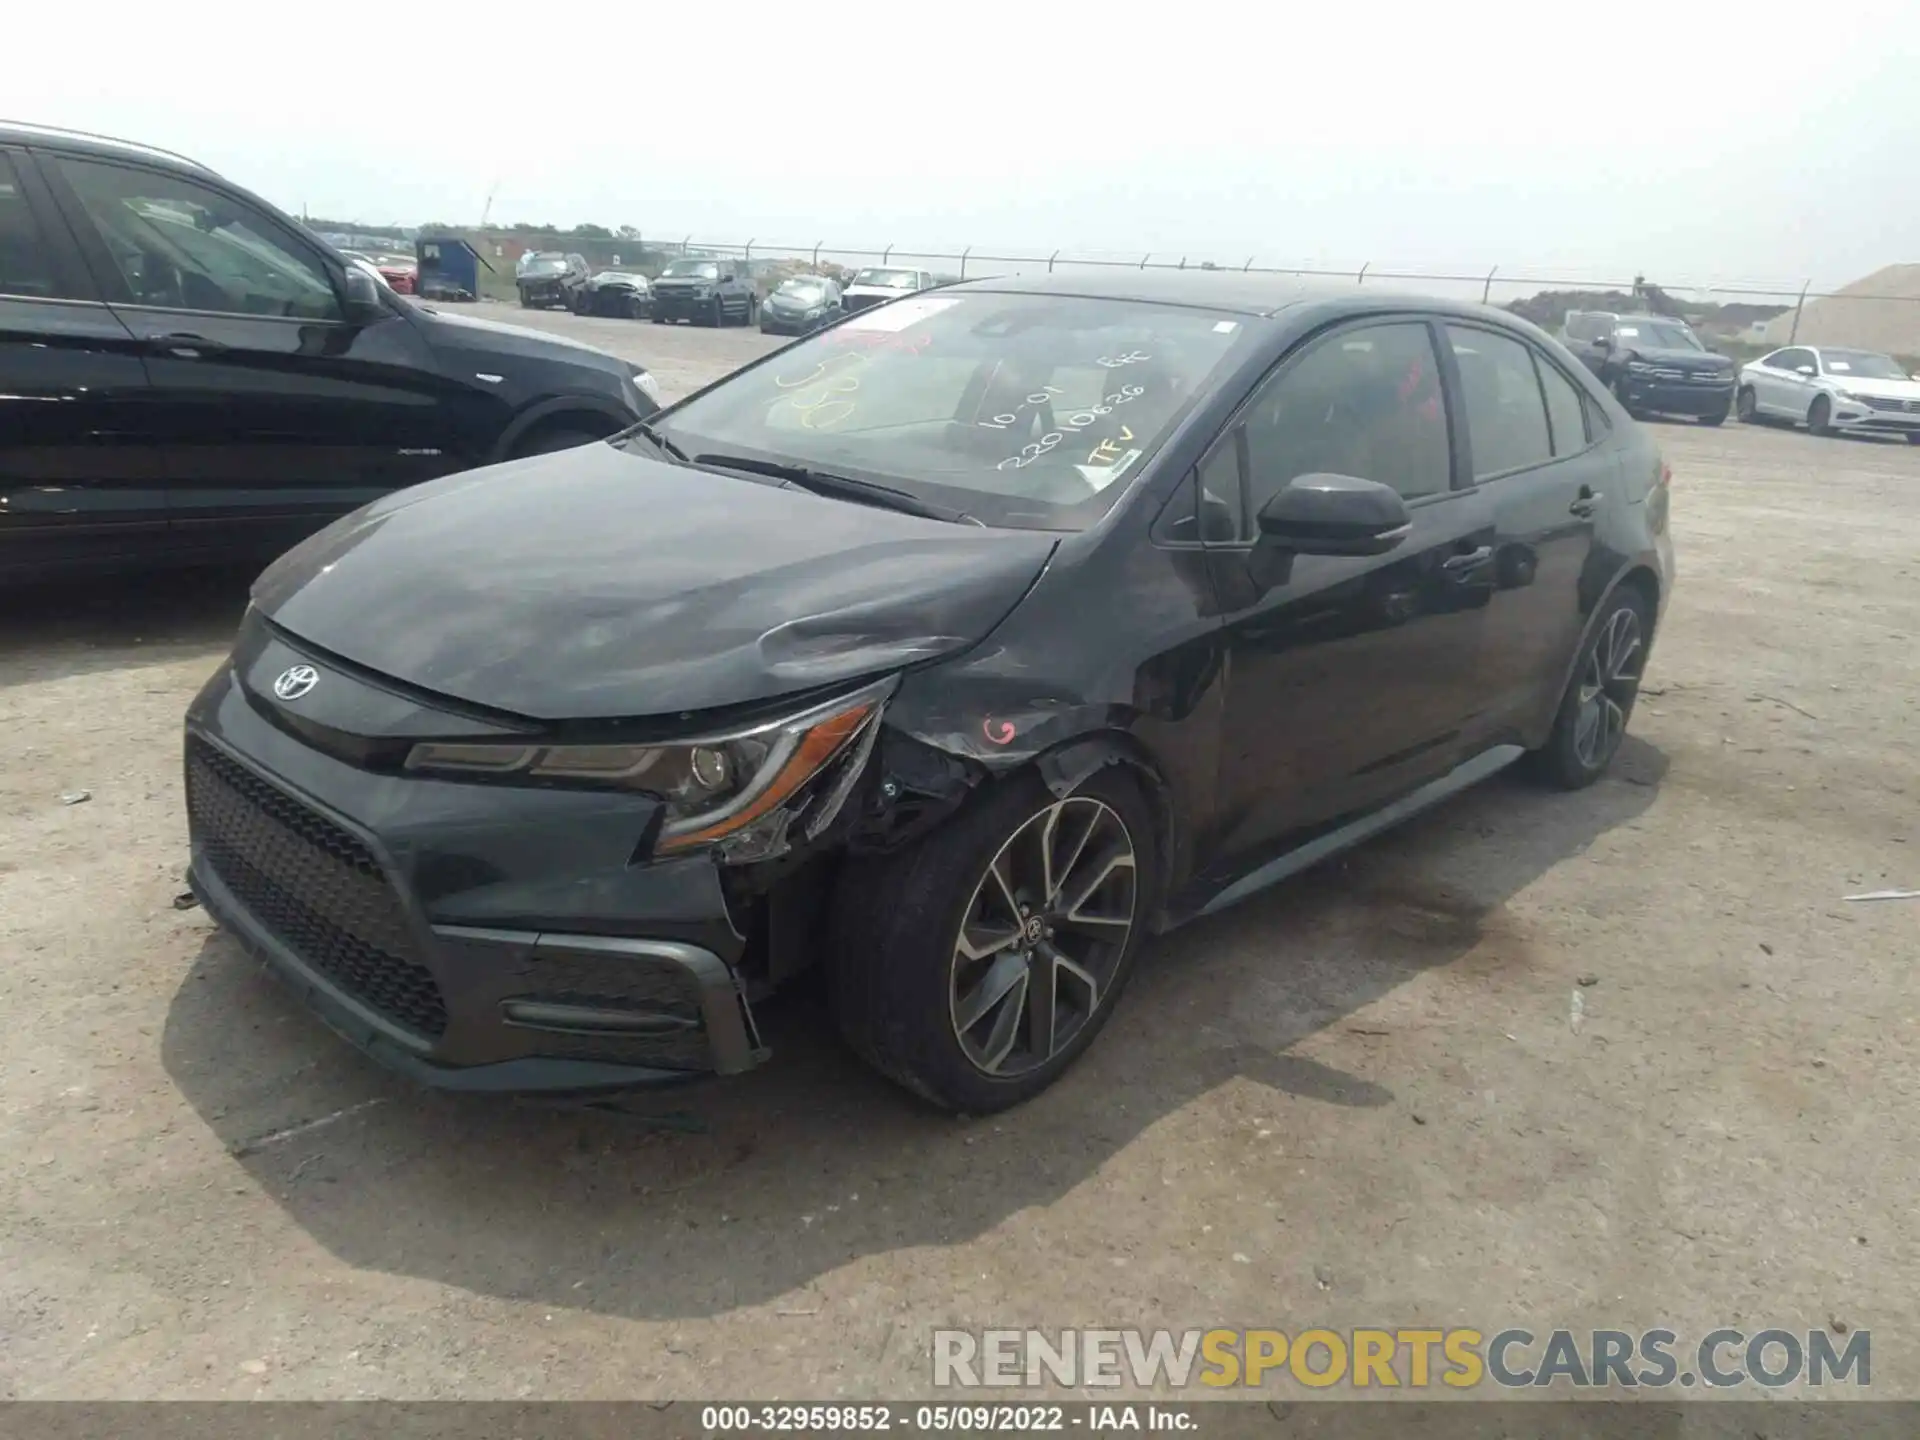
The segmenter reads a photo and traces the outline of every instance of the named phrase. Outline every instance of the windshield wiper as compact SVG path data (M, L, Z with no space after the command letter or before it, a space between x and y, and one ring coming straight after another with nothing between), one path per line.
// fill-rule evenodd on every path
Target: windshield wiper
M691 463L686 453L676 444L658 432L650 422L642 421L628 428L621 436L637 434L643 437L668 456L682 463Z
M969 514L923 500L903 490L881 484L787 463L713 453L700 453L693 457L693 464L705 464L768 476L816 494L853 501L949 523L982 524Z

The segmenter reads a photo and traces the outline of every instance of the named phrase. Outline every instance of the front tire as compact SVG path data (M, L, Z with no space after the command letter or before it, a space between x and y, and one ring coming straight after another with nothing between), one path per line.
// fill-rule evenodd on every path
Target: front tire
M1744 424L1755 424L1760 422L1757 408L1757 394L1751 386L1742 386L1736 394L1735 408L1738 419Z
M1089 1046L1113 1011L1143 942L1154 864L1152 816L1137 784L1121 767L1108 766L1062 801L1030 773L991 786L923 840L896 855L851 862L838 885L829 978L838 1025L853 1049L881 1073L947 1111L986 1114L1021 1103L1053 1084Z
M1638 588L1625 585L1614 592L1582 648L1546 744L1529 756L1535 774L1560 788L1575 790L1591 785L1607 771L1626 733L1648 652L1652 617L1649 602Z
M710 303L708 318L708 324L714 328L722 328L725 323L725 312L722 300L716 296Z
M1629 401L1627 383L1624 377L1615 380L1612 388L1616 399L1631 418L1638 420L1643 418L1643 412Z
M1824 394L1815 397L1809 409L1807 420L1807 426L1810 433L1817 436L1830 436L1833 432L1831 424L1831 402Z

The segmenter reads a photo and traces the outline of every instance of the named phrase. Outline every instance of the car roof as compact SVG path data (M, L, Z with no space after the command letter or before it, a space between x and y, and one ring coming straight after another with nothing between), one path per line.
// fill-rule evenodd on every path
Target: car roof
M1140 270L1128 266L1100 272L1057 272L1042 275L991 277L957 283L946 289L1058 295L1175 304L1268 317L1295 305L1342 299L1409 299L1458 313L1478 311L1482 306L1392 290L1298 276L1225 270Z
M0 143L43 149L55 149L71 153L109 159L138 159L210 175L215 173L207 166L186 156L142 143L53 126L0 120Z

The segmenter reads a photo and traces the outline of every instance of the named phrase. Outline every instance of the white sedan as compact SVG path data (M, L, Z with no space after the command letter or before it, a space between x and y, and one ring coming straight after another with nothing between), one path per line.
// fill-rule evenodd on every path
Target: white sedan
M1742 367L1735 403L1740 420L1750 423L1777 421L1806 425L1813 434L1824 435L1842 431L1904 435L1910 444L1920 444L1920 381L1889 356L1863 350L1829 347L1790 346L1771 353Z

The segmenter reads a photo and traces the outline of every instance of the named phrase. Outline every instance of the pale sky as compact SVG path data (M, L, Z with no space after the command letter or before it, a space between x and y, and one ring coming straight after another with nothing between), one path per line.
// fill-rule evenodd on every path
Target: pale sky
M1154 4L708 4L605 6L555 3L428 5L101 1L11 6L0 108L8 118L94 129L183 151L290 210L372 223L476 222L493 189L492 219L635 225L648 237L956 250L1181 254L1220 261L1502 273L1717 284L1841 285L1885 264L1920 259L1920 2L1860 0L1842 6L1593 0L1581 6L1500 3L1269 5L1202 0Z

